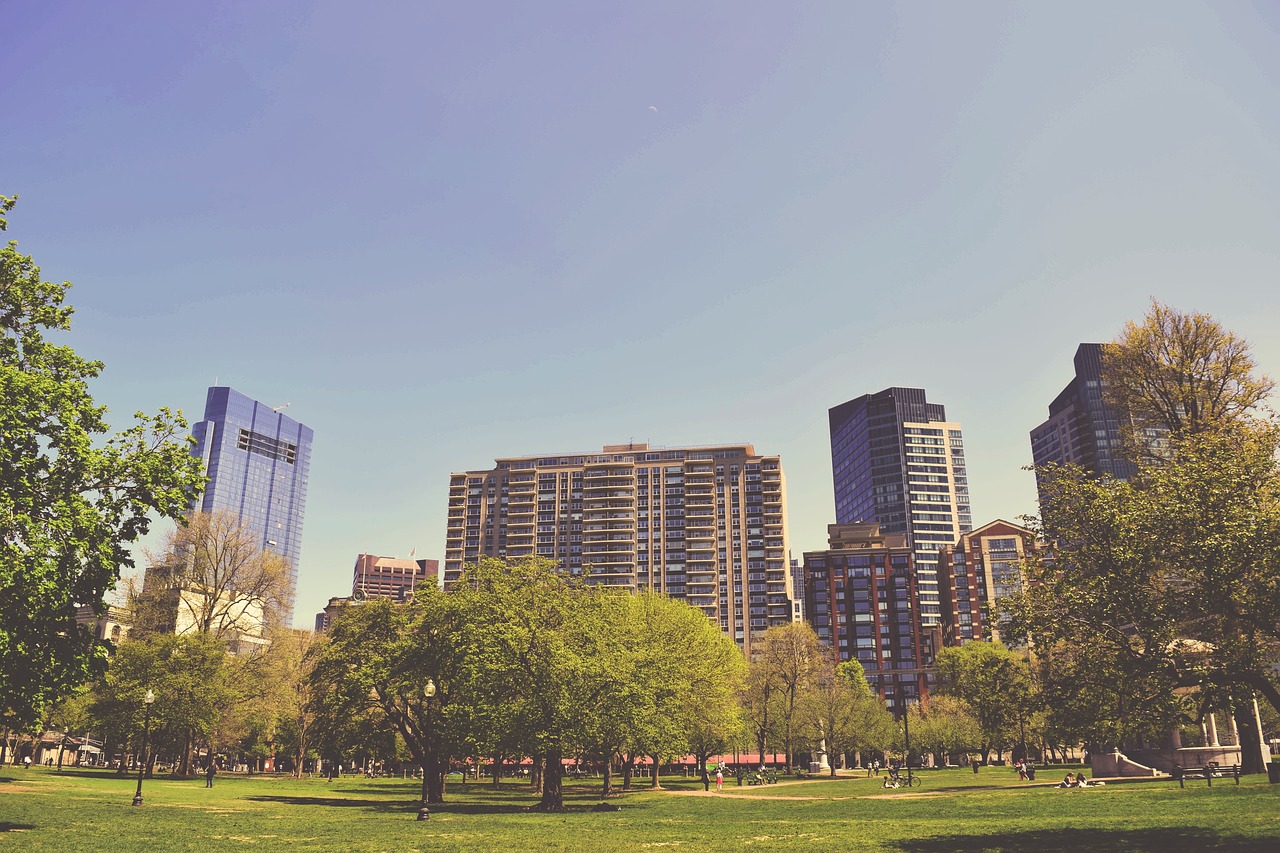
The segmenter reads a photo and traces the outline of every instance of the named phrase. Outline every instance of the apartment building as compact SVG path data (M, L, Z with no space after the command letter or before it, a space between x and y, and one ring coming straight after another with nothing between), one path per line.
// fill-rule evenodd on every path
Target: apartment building
M820 640L830 647L836 663L856 659L862 665L869 683L892 709L902 707L901 703L927 694L934 677L933 655L940 642L940 629L923 627L917 615L920 605L913 561L914 553L905 534L884 532L879 522L828 525L829 549L803 553L804 611Z
M1027 557L1036 551L1035 533L1025 527L998 519L961 536L956 545L944 547L939 553L939 565L950 570L939 570L940 595L943 605L943 644L950 646L976 640L1000 640L1000 623L997 602L1018 592L1022 589L1023 566Z
M641 442L606 446L599 452L502 458L490 469L451 474L444 579L446 586L458 577L464 566L486 556L508 559L540 557L554 561L559 569L597 584L661 591L701 609L748 653L754 635L794 619L792 580L789 568L784 474L779 457L759 455L750 444L659 448Z
M884 533L904 534L912 550L920 607L918 615L923 626L937 626L941 619L938 584L938 550L973 528L961 424L947 420L944 405L927 402L925 390L893 387L877 393L864 395L830 409L829 417L837 525L876 521Z

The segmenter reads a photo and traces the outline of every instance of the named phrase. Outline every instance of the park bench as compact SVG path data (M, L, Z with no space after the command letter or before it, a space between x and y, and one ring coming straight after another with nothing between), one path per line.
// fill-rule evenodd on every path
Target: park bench
M1222 777L1229 776L1233 777L1237 785L1239 785L1240 770L1239 763L1228 766L1221 766L1214 762L1210 762L1203 766L1183 768L1177 765L1173 769L1172 778L1176 779L1181 787L1185 787L1185 779L1189 777L1203 777L1211 788L1214 776Z
M762 772L757 772L749 774L746 778L747 785L775 784L777 781L777 775L775 770L767 770Z

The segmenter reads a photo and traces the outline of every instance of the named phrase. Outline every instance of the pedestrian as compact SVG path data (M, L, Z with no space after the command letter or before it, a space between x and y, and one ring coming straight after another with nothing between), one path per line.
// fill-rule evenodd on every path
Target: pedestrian
M23 765L24 763L24 769L29 769L31 765L32 761L30 754L24 757Z
M973 773L976 775L979 773L980 761L975 757L971 759L971 765Z
M723 769L722 766L717 768L715 779L717 792L721 792L723 788Z
M206 788L212 788L215 774L216 774L216 764L211 758L207 764L206 773Z

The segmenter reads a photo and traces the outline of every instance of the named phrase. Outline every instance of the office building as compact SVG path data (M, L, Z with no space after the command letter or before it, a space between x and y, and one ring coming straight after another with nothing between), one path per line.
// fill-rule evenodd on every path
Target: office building
M203 419L192 428L197 443L193 452L202 459L208 479L207 487L192 509L207 512L226 510L237 514L261 539L262 547L278 553L289 562L291 602L296 590L313 430L279 412L284 406L273 408L252 399L228 387L210 387ZM283 623L288 624L291 617L287 612Z
M418 584L425 582L435 583L439 568L439 561L423 559L403 559L366 554L359 554L356 559L353 575L352 595L358 599L388 598L401 602L411 599L413 591Z
M893 387L875 394L861 396L829 410L829 418L837 524L876 522L884 533L904 534L912 551L920 604L919 617L924 626L937 626L941 616L937 579L937 553L940 546L952 544L972 527L961 425L947 420L944 406L927 401L924 389Z
M998 601L1021 592L1024 560L1036 552L1035 534L1027 528L998 519L961 536L956 545L943 547L939 553L939 565L943 568L938 575L942 608L943 645L956 646L974 640L1000 640L1000 620Z
M1127 481L1136 470L1121 451L1120 421L1114 409L1104 401L1102 376L1102 344L1084 343L1079 345L1074 358L1075 376L1049 406L1049 418L1030 432L1034 465L1039 466L1050 463L1078 465L1095 475L1105 475ZM1040 483L1041 502L1044 498L1043 483Z
M829 550L803 553L804 611L820 640L831 648L835 663L856 659L862 666L870 685L883 697L891 709L901 707L901 702L926 695L934 678L933 655L939 643L939 629L922 627L918 614L919 602L913 561L915 556L905 533L884 533L878 522L828 525Z
M503 458L491 469L451 474L445 564L445 586L482 555L508 559L538 556L552 560L562 571L587 576L589 582L626 588L659 590L699 608L749 653L752 638L772 626L793 621L793 595L789 569L783 469L777 456L760 456L749 443L667 449L634 443L604 447L601 452Z

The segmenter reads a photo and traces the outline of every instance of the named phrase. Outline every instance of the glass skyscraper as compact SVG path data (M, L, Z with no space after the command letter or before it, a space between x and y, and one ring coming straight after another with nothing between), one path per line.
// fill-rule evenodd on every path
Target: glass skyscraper
M924 389L894 387L859 397L829 410L835 504L837 525L877 521L883 534L904 533L914 554L921 625L938 625L941 616L937 578L939 547L954 544L960 534L970 532L972 525L961 425L947 421L944 406L927 401Z
M192 428L197 444L193 452L203 460L209 484L192 509L208 512L221 509L233 512L261 536L262 547L280 554L289 562L291 599L296 587L313 433L312 429L228 387L210 387L203 419Z
M1102 374L1102 345L1098 343L1081 343L1074 357L1075 376L1049 406L1049 418L1030 432L1034 465L1039 466L1051 463L1079 465L1095 476L1108 476L1123 480L1131 479L1136 469L1121 451L1120 418L1111 406L1104 401ZM1041 503L1044 503L1043 482L1038 479Z

